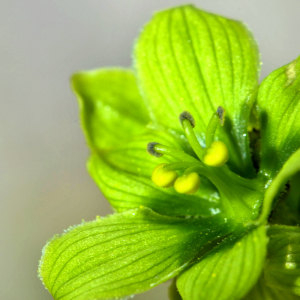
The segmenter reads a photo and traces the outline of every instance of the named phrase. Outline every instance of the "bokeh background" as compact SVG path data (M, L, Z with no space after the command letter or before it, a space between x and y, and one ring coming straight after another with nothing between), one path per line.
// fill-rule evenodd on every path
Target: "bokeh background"
M183 4L183 1L166 0L0 0L0 185L0 299L11 300L49 300L54 298L45 290L37 276L37 268L42 248L48 238L74 224L80 223L81 219L92 220L97 215L105 215L112 212L110 207L86 172L85 163L88 156L88 151L79 124L77 103L69 88L69 75L77 70L111 66L130 66L132 45L142 25L150 19L152 12L175 5ZM252 30L259 43L263 61L262 78L276 68L291 61L300 54L300 0L195 0L194 4L207 10L245 21ZM144 294L135 297L136 299L167 300L167 283Z

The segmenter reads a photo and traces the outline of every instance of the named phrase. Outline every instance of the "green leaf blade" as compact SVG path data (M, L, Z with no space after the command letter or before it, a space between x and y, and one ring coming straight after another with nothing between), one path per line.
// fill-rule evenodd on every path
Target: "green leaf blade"
M177 275L195 255L201 246L217 236L228 232L229 228L217 228L210 224L210 230L197 221L165 217L154 213L149 209L144 208L129 211L79 225L70 229L64 234L49 241L44 250L40 264L39 273L45 285L53 296L55 300L108 299L127 296L147 290Z
M196 300L200 299L213 300L224 300L239 299L245 295L252 287L258 279L262 269L266 253L267 238L264 225L253 230L246 235L240 240L225 244L222 248L222 244L188 270L179 276L177 283L178 288L183 300Z
M248 31L241 23L210 14L197 9L192 6L183 6L155 14L151 22L146 25L137 43L135 50L136 66L139 82L147 103L151 109L152 122L183 132L177 119L180 113L185 110L191 112L197 123L195 129L200 141L204 146L204 134L211 115L215 112L218 106L222 105L226 110L227 121L225 123L225 129L221 129L217 136L229 146L230 156L229 165L247 177L252 171L248 142L247 125L254 94L258 84L259 57L256 45ZM236 133L231 135L231 130Z

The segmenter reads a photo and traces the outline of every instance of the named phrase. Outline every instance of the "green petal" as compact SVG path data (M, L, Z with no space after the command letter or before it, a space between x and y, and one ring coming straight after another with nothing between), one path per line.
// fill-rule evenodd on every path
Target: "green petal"
M220 104L226 109L226 120L225 125L217 135L221 139L227 144L230 153L229 166L247 177L254 175L249 151L247 126L251 107L258 83L259 56L256 44L248 30L242 23L202 11L192 6L182 6L157 13L145 27L135 47L135 64L140 86L150 110L150 115L153 122L178 131L183 132L177 117L182 111L187 110L193 115L196 121L195 129L201 144L205 145L204 136L209 120Z
M195 255L202 246L219 235L227 234L229 228L216 229L206 221L204 227L199 220L166 217L154 213L148 208L132 210L104 218L99 218L94 221L85 223L72 227L60 236L55 236L44 248L39 270L39 274L46 287L56 300L86 300L118 298L145 291L177 275Z
M299 296L273 288L269 287L265 284L265 279L264 281L263 276L261 276L261 277L257 283L253 288L242 300L299 300L300 298Z
M135 78L132 71L124 69L102 69L78 73L72 76L72 88L78 99L80 108L81 122L86 138L91 149L101 151L108 150L125 142L132 136L140 133L144 131L146 125L149 121L149 117L136 85Z
M296 150L300 147L300 120L299 116L300 112L300 57L290 63L272 72L262 83L259 89L257 103L260 116L261 130L261 156L260 169L261 175L266 177L267 180L273 177L279 170L285 162L292 154Z
M300 171L300 149L299 149L291 155L285 163L273 181L271 180L267 183L271 185L267 188L263 202L263 205L261 214L255 222L257 224L261 224L259 223L265 222L270 213L273 206L273 203L279 193L284 187L288 180L292 178L294 175Z
M252 287L258 279L262 269L266 253L266 246L267 240L265 227L262 226L251 231L241 239L233 241L229 238L222 243L210 253L188 270L179 276L177 283L178 288L183 300L197 300L201 299L210 300L226 300L239 299L245 295Z
M267 285L284 291L293 293L300 296L300 227L274 225L269 228L268 233L270 240L268 247L268 255L264 272L265 281Z

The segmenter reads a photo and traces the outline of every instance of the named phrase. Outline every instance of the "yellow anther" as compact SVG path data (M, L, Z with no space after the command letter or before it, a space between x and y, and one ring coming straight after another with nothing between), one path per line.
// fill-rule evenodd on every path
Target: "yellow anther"
M206 154L204 157L204 163L209 166L218 167L222 166L223 165L228 161L229 155L228 150L226 144L220 141L214 141L208 149Z
M176 171L172 170L165 170L164 167L166 164L167 163L163 163L161 164L160 164L153 170L151 178L154 184L160 187L168 188L173 186L176 179L177 179L178 175Z
M193 194L199 189L201 181L199 176L196 172L192 172L188 174L185 174L177 179L175 182L174 187L177 192L180 193L191 195Z

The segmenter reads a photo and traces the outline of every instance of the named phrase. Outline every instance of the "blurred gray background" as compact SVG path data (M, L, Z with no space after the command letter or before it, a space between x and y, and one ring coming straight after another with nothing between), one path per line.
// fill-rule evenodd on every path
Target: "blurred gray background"
M110 207L86 172L85 163L88 156L88 151L79 125L77 103L69 88L69 75L78 70L109 66L130 66L132 43L137 36L142 25L149 20L153 11L184 3L183 1L129 0L0 0L0 7L0 198L0 218L1 222L0 249L0 299L11 300L24 300L53 299L44 288L37 277L37 268L42 249L47 239L84 219L91 220L97 215L105 215L112 212ZM300 54L300 0L199 0L192 3L207 10L245 21L252 30L259 43L263 60L262 78L274 69L289 62ZM167 283L144 294L135 297L137 299L167 300Z

